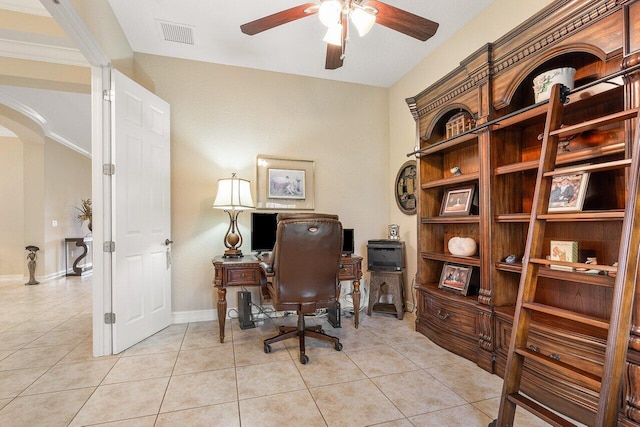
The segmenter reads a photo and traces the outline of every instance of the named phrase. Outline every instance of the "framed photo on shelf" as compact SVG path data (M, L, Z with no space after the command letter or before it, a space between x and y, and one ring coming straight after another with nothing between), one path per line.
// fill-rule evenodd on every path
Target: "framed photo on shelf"
M464 295L468 295L469 287L473 270L472 266L460 265L449 263L445 263L443 267L439 283L439 288L442 289L452 291Z
M274 209L278 210L285 209L308 210L314 209L314 161L272 157L260 155L257 158L257 199L256 208L261 209Z
M550 255L549 259L553 261L578 262L579 253L578 246L578 242L574 241L566 241L550 240ZM552 265L549 268L557 270L573 271L574 269L568 266Z
M443 216L459 216L470 215L474 199L475 185L468 185L468 186L453 188L446 190L442 201L440 215Z
M548 212L574 212L582 210L588 185L589 176L588 172L565 174L553 176L549 202Z

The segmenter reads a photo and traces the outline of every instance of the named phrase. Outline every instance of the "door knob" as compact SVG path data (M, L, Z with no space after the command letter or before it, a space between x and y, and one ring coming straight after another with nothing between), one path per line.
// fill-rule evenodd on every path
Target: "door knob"
M173 243L173 241L168 239L167 238L164 242L164 245L167 246L168 246Z

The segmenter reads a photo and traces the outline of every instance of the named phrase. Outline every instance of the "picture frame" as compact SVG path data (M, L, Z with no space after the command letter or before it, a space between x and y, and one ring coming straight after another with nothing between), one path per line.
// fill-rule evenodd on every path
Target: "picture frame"
M470 215L474 201L475 185L470 185L461 187L447 189L444 194L443 200L441 206L440 216L461 216Z
M550 240L550 251L549 260L553 261L574 262L578 262L579 256L578 241L568 241ZM551 269L557 270L574 271L574 268L568 266L554 265L550 265Z
M438 287L441 289L451 291L465 296L468 294L472 276L473 274L473 268L472 266L449 263L445 263L443 267Z
M548 211L551 212L575 212L582 211L587 190L590 173L586 172L579 172L577 173L570 173L553 176L550 193Z
M314 179L315 165L314 161L258 155L256 160L257 174L256 178L257 188L257 196L256 209L282 210L288 209L303 210L314 210Z

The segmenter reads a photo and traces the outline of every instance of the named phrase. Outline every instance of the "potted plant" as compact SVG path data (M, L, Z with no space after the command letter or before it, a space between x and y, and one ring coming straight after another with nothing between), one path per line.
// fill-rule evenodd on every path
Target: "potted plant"
M90 198L88 199L82 199L81 207L75 207L80 213L76 216L81 222L88 221L88 229L92 232L92 202Z

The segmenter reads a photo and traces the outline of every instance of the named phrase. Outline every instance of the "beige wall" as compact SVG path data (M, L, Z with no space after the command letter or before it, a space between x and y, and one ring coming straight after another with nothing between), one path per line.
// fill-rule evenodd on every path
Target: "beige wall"
M0 137L0 192L3 201L0 205L0 245L0 276L22 276L25 263L24 258L26 254L24 250L24 207L23 182L23 143L16 137Z
M44 247L45 275L64 273L65 264L64 239L68 237L83 237L89 233L86 222L82 224L77 220L78 210L75 208L81 206L82 199L91 199L91 159L76 152L52 140L47 140L44 147L44 234L45 238ZM57 221L57 226L52 226L53 220Z
M35 245L39 247L36 275L39 280L64 273L65 263L63 247L64 237L78 237L87 234L86 224L82 227L75 220L77 213L74 206L80 206L81 198L91 198L91 160L64 146L45 137L36 125L20 114L0 105L0 123L15 133L18 138L0 138L0 199L4 201L0 207L0 218L4 219L0 227L0 276L27 276L25 245ZM57 228L51 225L54 219L58 222Z
M388 162L388 91L384 89L297 76L141 54L136 54L136 62L154 82L157 94L171 104L172 177L173 293L173 312L214 309L215 296L211 286L213 271L210 259L224 251L223 237L228 225L228 214L211 208L218 179L230 176L232 172L252 181L255 198L256 156L260 154L315 161L315 212L337 213L346 228L355 228L357 253L366 253L366 240L385 236L388 219L388 205L393 202L387 190ZM242 251L250 252L250 212L243 212L238 220L245 240ZM229 306L235 306L236 296L232 291L229 295Z
M393 183L400 166L409 159L406 154L412 152L416 141L416 125L404 99L416 95L451 71L459 65L461 61L487 43L493 42L552 2L548 0L515 1L511 0L494 0L489 6L390 88L389 117L390 136L389 141L389 172L387 182L388 191L393 195ZM401 238L406 241L408 258L408 277L407 291L417 271L417 237L416 233L417 217L402 214L393 202L388 204L390 212L390 222L400 224Z

